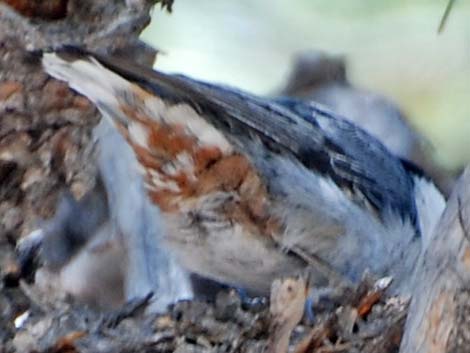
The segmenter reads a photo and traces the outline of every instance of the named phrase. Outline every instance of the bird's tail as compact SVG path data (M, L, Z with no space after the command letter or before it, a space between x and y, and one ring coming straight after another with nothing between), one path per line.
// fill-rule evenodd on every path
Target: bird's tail
M79 93L85 96L97 106L101 110L106 110L106 116L110 118L114 123L118 122L126 126L128 125L128 119L120 107L118 96L124 92L131 90L131 83L105 67L92 55L82 50L71 47L66 47L52 52L45 52L42 56L42 63L46 72L53 77L59 80L67 82L70 87Z

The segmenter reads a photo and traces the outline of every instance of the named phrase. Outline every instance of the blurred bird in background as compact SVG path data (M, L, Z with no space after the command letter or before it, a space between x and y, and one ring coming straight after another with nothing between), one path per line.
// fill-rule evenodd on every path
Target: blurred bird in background
M106 120L102 120L94 131L100 177L94 189L77 202L69 193L65 192L52 219L41 222L39 229L23 239L18 248L20 262L24 265L28 263L37 250L43 267L35 274L35 283L40 289L49 293L51 298L67 294L71 295L77 300L102 310L116 309L132 299L143 298L150 293L154 294L149 310L158 312L164 310L169 304L192 296L190 277L161 246L161 225L158 208L153 205L146 196L142 181L138 173L136 160L133 152L123 138Z
M273 279L309 269L310 284L319 286L346 281L358 281L367 269L376 275L394 275L396 289L406 291L417 256L443 210L444 199L434 185L415 168L391 154L380 142L357 126L316 105L291 99L275 100L264 99L234 89L201 82L182 76L165 74L119 59L92 54L71 47L43 55L43 66L51 76L68 82L71 88L88 97L124 137L135 153L150 201L159 208L163 222L162 245L187 270L220 282L244 288L258 294L267 294ZM139 218L141 213L130 206L122 208ZM119 185L117 194L127 188ZM159 218L156 209L153 217Z
M408 120L399 107L384 96L355 87L348 79L346 61L344 57L331 55L319 50L311 50L297 54L286 84L280 91L280 95L315 101L328 107L338 114L354 123L378 139L394 154L401 158L412 162L424 170L432 179L443 193L448 197L456 179L452 174L436 164L432 158L430 144L409 124Z

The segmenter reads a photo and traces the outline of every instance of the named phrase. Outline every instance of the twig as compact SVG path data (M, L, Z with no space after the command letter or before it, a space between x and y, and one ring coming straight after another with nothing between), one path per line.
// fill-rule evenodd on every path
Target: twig
M288 349L289 340L292 331L301 320L304 310L307 293L307 284L304 278L288 278L275 280L272 285L270 303L270 310L272 317L270 332L267 346L266 353L286 353Z
M455 2L455 0L449 0L446 7L445 11L441 19L438 29L438 34L442 33L443 30L446 24L451 10Z

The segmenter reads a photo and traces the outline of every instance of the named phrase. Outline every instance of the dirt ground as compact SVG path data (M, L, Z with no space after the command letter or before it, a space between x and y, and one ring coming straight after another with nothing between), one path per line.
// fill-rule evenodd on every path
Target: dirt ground
M51 301L32 285L3 276L0 291L0 352L177 352L261 352L265 351L282 352L282 348L275 345L280 331L276 329L276 316L268 302L255 305L244 304L235 290L225 290L218 293L215 302L183 301L174 304L164 314L145 314L146 298L127 304L120 309L105 313L99 312L73 302L70 298ZM288 351L297 353L318 352L378 352L385 353L398 351L407 309L406 301L396 297L388 297L380 290L375 290L372 282L366 280L359 286L321 297L314 306L314 321L306 324L306 317L292 331ZM288 310L289 303L284 303L281 310Z

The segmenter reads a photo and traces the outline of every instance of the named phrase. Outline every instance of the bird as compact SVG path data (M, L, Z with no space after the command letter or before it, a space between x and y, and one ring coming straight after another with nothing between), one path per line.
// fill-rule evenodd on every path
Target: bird
M69 192L62 192L59 198L56 211L52 218L39 221L38 227L30 233L23 237L17 245L17 254L24 278L34 274L34 285L52 301L65 296L71 296L79 303L83 303L97 309L108 310L119 307L120 303L124 301L124 278L122 274L126 263L119 260L126 257L125 249L118 230L110 223L108 202L105 196L106 192L102 181L98 180L94 188L77 201ZM35 268L36 263L42 265L39 269Z
M61 190L54 215L50 218L37 220L37 227L17 244L17 255L24 277L34 277L35 286L53 300L68 295L78 303L82 303L101 311L108 311L153 294L147 308L148 312L163 312L169 304L192 297L201 298L200 291L190 289L208 285L190 276L160 247L160 219L157 208L148 201L141 181L135 168L136 160L129 146L119 133L104 119L93 130L93 147L96 152L92 162L96 162L98 173L94 187L78 200L67 190Z
M308 271L309 285L318 286L359 281L366 271L379 276L392 275L397 289L405 291L418 256L425 245L445 205L444 198L431 181L417 168L393 155L375 138L342 117L315 103L291 99L274 99L257 96L229 86L199 81L183 75L165 73L105 54L93 53L81 48L66 46L41 53L43 69L53 78L67 82L71 89L87 97L122 135L134 151L149 200L159 208L164 225L162 243L183 267L203 277L245 289L257 294L267 295L274 279Z

